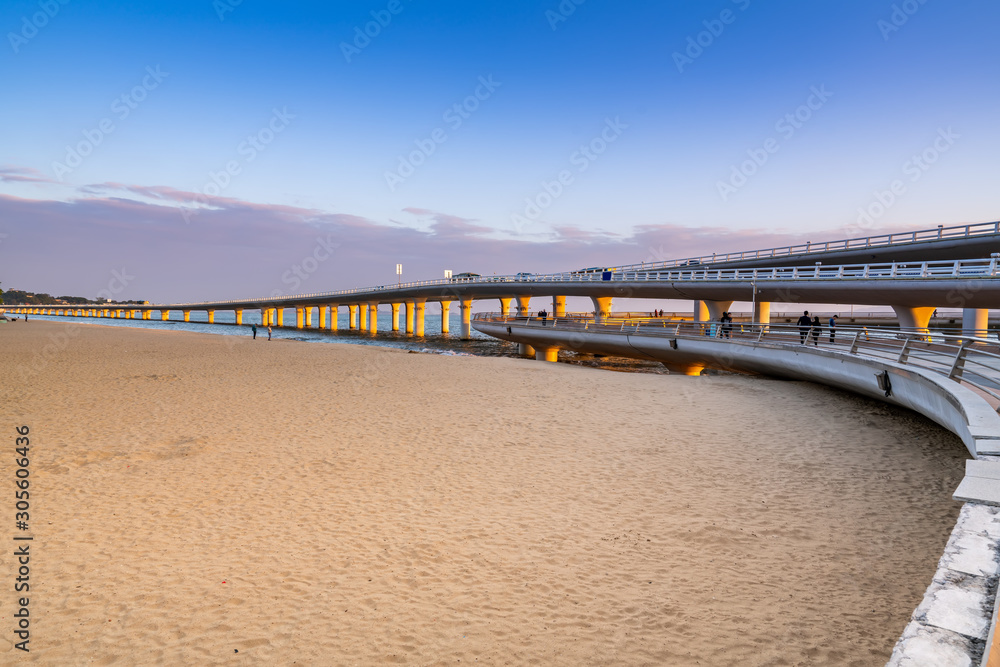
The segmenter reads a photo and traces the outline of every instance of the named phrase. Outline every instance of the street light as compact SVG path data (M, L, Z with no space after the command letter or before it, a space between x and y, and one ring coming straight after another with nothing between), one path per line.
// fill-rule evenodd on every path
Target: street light
M402 264L397 264L396 266L397 284L398 286L401 282L402 268Z

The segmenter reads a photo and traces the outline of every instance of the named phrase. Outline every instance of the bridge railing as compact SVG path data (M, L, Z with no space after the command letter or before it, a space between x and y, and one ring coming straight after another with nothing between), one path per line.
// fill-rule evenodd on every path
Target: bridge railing
M957 239L1000 234L1000 221L934 228L930 229L816 243L799 244L765 249L727 253L722 253L654 262L647 262L614 267L615 271L652 270L702 264L773 258L795 255L885 247L949 239Z
M695 322L690 320L624 319L581 317L546 317L544 322L535 314L503 317L500 313L478 313L475 320L563 331L622 334L677 339L701 339L707 336L746 343L784 344L833 350L877 358L905 365L917 366L956 381L970 385L993 399L994 407L1000 406L1000 341L983 337L946 334L938 331L916 329L838 326L832 329L824 323L820 326L789 324Z

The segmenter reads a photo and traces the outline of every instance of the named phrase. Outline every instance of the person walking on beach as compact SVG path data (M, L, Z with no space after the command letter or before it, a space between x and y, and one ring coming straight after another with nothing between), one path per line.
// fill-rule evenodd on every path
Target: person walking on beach
M256 325L252 325L252 334L254 341L256 338L257 333L257 329Z
M272 329L271 325L268 325L268 340L269 342L272 338Z
M831 344L835 344L836 326L836 322L839 316L835 314L829 320L829 341Z
M814 346L818 346L818 341L821 334L822 326L820 319L818 315L813 318L812 325L812 338Z
M799 317L797 323L799 328L800 338L800 344L805 344L808 335L813 321L810 319L808 311L804 311L803 315Z

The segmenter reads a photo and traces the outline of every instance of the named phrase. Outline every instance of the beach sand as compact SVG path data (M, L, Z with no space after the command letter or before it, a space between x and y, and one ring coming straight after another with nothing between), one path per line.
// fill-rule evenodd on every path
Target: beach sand
M915 414L812 384L742 376L691 377L620 373L526 360L413 354L400 350L31 321L0 324L0 425L5 453L0 458L0 540L0 662L57 665L334 665L479 663L509 665L882 665L929 582L960 508L951 498L968 455L957 437ZM23 423L31 427L31 653L13 650L14 428Z

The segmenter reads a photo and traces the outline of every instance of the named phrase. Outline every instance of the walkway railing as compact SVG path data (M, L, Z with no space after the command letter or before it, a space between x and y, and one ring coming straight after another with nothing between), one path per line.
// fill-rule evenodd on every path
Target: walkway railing
M615 271L652 270L694 265L780 257L872 248L881 248L950 239L957 239L1000 234L1000 221L944 227L907 232L825 242L801 244L757 250L707 255L649 263L633 264L614 267Z

